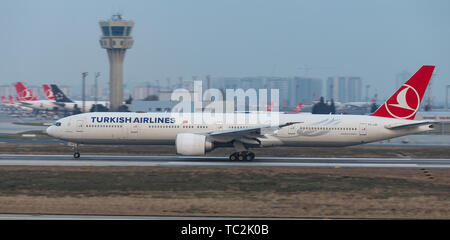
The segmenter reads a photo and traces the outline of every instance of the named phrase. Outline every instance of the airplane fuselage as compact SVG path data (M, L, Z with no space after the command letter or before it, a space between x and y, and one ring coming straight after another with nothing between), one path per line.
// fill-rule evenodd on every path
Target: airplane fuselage
M70 111L74 111L77 107L81 111L83 112L83 101L75 101L73 102L54 102L54 105L58 106L65 110ZM84 112L89 112L91 109L96 103L95 101L85 101L85 110ZM97 104L99 104L103 105L107 107L109 104L109 102L105 101L97 101Z
M32 101L21 101L18 103L22 105L22 106L31 108L37 110L44 110L48 111L57 110L62 110L63 108L57 105L55 105L55 101L53 100L36 100Z
M219 131L242 129L260 126L266 115L262 113L235 113L225 114L217 120L211 120L207 123L196 123L195 119L201 117L201 113L184 114L180 117L175 117L170 113L85 113L64 118L58 121L61 126L53 126L48 129L48 133L53 136L71 142L85 144L147 144L151 145L166 144L174 144L177 134L184 133L206 134ZM414 123L419 121L388 118L360 115L330 115L308 114L287 114L279 113L279 124L290 123L294 124L279 128L275 127L266 129L264 135L256 139L260 142L257 147L284 146L326 146L331 147L357 145L431 130L432 124L393 130L386 128L389 126ZM236 123L228 123L223 120L230 117L243 118L258 117L262 120L257 123L240 124Z

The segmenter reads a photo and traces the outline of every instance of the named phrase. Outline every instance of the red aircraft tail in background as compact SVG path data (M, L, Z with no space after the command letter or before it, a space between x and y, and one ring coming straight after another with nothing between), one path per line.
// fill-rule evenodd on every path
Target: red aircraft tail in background
M298 103L297 107L290 112L287 113L300 113L302 109L302 103L300 103L302 102Z
M3 97L2 95L1 100L2 104L9 105L7 104L11 104L4 95Z
M272 111L273 103L272 101L267 107L266 111L271 112Z
M435 66L423 66L401 87L382 105L379 108L372 116L384 117L389 118L406 119L413 120L419 108L425 92L434 70Z
M22 82L18 82L15 86L18 96L19 101L35 101L40 99L31 91L32 90L26 88L26 87Z
M10 102L12 104L16 103L15 102L14 97L13 96L9 96Z
M42 85L47 99L50 100L55 100L55 98L52 90L49 85L45 84L43 85Z

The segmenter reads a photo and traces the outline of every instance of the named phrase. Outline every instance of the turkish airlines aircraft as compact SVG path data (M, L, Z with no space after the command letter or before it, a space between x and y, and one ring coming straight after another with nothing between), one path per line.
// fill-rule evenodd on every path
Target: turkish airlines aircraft
M431 130L433 126L431 121L414 121L414 119L435 66L423 66L372 115L290 114L276 113L277 121L267 122L274 118L267 118L268 112L244 113L224 113L206 124L194 120L198 118L202 119L205 113L189 113L177 115L173 113L86 113L72 116L61 119L47 129L47 133L51 136L74 143L74 158L80 157L77 144L142 144L146 145L175 144L177 154L192 156L203 155L207 152L219 147L234 147L235 152L230 155L230 160L252 160L256 156L248 148L286 146L301 147L305 146L322 147L341 147L362 144ZM237 123L229 123L223 120L231 118L252 118L260 118L264 124L258 123L241 124Z
M5 96L1 96L1 101L3 105L8 106L12 106L13 104L8 100L7 99Z
M37 110L58 110L59 108L60 107L54 105L55 100L39 100L39 98L29 89L21 82L19 82L14 85L18 94L19 103L23 106ZM48 99L49 94L45 87L44 88L47 97Z
M15 101L13 96L9 96L9 101L5 98L7 97L2 96L2 103L6 106L10 108L14 108L19 109L26 111L31 111L34 109L27 107L26 107L19 103Z
M42 85L43 88L47 99L50 100L55 101L55 98L52 90L49 85L45 84Z
M299 103L298 103L297 107L293 109L293 110L289 112L285 112L285 113L290 114L294 114L301 113L303 103L301 102Z

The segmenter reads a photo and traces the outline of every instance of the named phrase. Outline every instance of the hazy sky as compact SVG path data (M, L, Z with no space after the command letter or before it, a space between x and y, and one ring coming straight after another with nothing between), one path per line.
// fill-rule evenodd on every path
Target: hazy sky
M0 36L0 84L7 84L18 81L34 84L50 83L80 85L81 72L86 71L92 73L87 78L93 82L93 72L101 72L100 83L106 86L109 80L109 66L106 51L99 46L100 29L97 21L108 19L116 12L135 22L134 45L127 53L124 66L124 83L129 85L159 79L162 84L167 77L172 78L197 76L202 78L206 75L230 77L270 75L283 76L303 75L305 71L298 68L307 65L312 68L307 75L325 78L331 75L353 75L362 77L364 84L369 84L380 92L381 97L392 94L395 86L395 75L404 70L414 73L422 64L436 64L438 74L433 86L433 94L440 103L445 96L444 85L450 84L450 0L391 0L381 1L341 0L337 1L251 0L203 0L81 1L41 0L37 1L3 0L1 4L0 26L2 30Z

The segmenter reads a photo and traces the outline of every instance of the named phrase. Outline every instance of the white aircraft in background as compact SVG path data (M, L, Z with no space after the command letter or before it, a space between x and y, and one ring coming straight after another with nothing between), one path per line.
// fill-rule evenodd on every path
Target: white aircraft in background
M4 105L9 108L20 109L20 110L29 111L31 112L34 109L27 107L26 107L19 103L15 101L13 96L9 96L9 102L4 95L3 97L2 95L2 101L3 105Z
M67 111L73 111L77 108L82 112L89 112L95 104L99 104L108 107L110 102L106 101L85 101L85 108L83 111L83 101L74 101L67 97L62 90L60 90L58 86L54 84L51 84L51 89L54 95L55 100L54 105L55 105L62 108Z
M371 115L291 114L277 113L278 119L277 123L261 124L253 124L227 123L221 120L230 117L260 117L264 120L267 113L258 112L252 113L222 113L214 122L206 124L198 124L191 119L202 118L204 113L186 113L177 117L172 113L129 113L117 112L101 113L97 112L80 114L60 119L47 129L47 133L53 137L74 143L74 158L80 157L77 144L139 144L150 145L175 144L177 154L191 156L200 156L216 148L225 147L234 147L235 152L230 155L230 160L252 160L256 156L248 148L255 148L285 146L301 147L305 146L322 147L341 147L362 144L431 130L433 126L431 121L414 121L414 119L435 66L423 66L375 112Z
M55 100L50 98L52 98L52 93L47 90L49 89L46 89L45 85L43 85L44 91L46 95L47 99L45 100L41 100L29 89L21 82L19 82L14 85L18 94L19 104L23 105L22 106L30 108L36 110L50 111L61 110L61 108L57 106L54 105Z
M14 104L8 100L5 96L1 96L1 100L2 104L6 107L14 107Z

